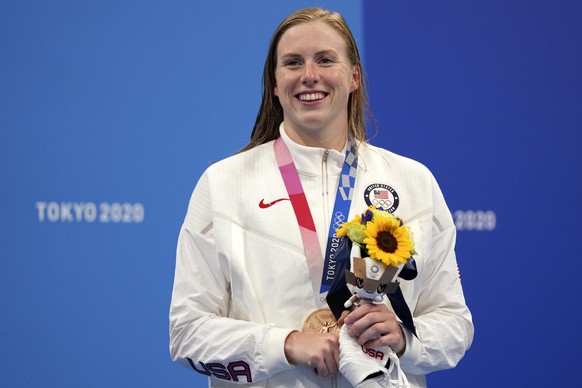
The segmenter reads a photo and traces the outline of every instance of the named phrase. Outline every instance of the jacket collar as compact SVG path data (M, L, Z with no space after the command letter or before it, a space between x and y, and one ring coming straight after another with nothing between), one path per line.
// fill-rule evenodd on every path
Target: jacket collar
M306 174L316 176L322 176L322 163L327 150L327 160L328 170L334 173L340 174L342 169L345 156L345 146L341 153L334 149L328 149L317 147L312 147L301 145L291 140L285 131L284 127L284 123L281 123L279 130L280 135L285 144L288 148L290 152L298 172L302 174Z

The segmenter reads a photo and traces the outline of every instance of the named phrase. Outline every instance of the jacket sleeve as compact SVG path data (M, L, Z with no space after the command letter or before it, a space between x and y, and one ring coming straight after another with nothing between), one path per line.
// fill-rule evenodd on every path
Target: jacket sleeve
M286 359L283 346L285 339L292 330L279 328L269 324L260 324L228 318L230 298L228 271L220 263L215 244L211 202L209 192L208 178L206 174L199 181L190 201L187 215L179 235L177 251L174 283L170 311L170 353L173 360L211 378L226 380L236 383L248 383L264 379L278 372L292 367Z
M400 360L401 366L405 372L417 375L424 375L431 372L455 367L471 344L474 332L471 314L465 302L454 250L456 237L456 229L439 187L431 174L433 198L432 238L428 255L425 259L424 274L419 273L421 284L417 303L412 314L417 331L418 339L405 329L407 348Z

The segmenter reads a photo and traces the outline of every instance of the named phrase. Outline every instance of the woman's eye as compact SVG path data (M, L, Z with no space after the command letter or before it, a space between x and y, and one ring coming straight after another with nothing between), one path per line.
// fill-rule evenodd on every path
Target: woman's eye
M300 61L299 60L291 59L293 60L288 60L284 62L284 65L287 67L296 67L300 65Z
M329 64L333 63L333 59L329 57L324 57L320 59L320 63L325 64Z

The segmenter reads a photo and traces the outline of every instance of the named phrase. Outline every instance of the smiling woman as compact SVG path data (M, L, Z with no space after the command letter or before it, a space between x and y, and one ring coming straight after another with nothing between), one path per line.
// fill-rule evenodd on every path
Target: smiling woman
M179 238L170 315L170 348L173 359L208 377L212 386L225 386L232 380L252 386L349 387L372 382L384 387L393 386L395 379L411 387L426 387L426 373L455 366L471 343L473 332L472 318L464 300L454 253L455 230L451 216L433 176L423 165L366 143L364 117L368 107L360 57L352 35L342 15L319 8L307 8L291 14L277 27L270 44L263 75L263 98L249 143L240 153L209 166L196 185ZM423 273L405 279L391 288L401 305L412 307L403 325L385 295L352 311L330 308L337 305L332 299L336 286L346 287L343 268L349 267L354 250L339 243L336 227L370 204L370 199L380 199L386 213L400 212L401 219L412 221L402 228L415 237L415 257ZM401 255L403 250L412 250L399 229L401 225L379 221L368 244L372 255L387 252ZM385 238L388 232L399 238L393 241ZM414 266L406 272L417 274Z
M343 17L338 13L318 8L309 8L295 12L288 16L276 29L271 40L263 72L263 94L261 104L253 130L250 143L242 150L248 150L257 145L276 139L279 135L278 126L283 120L284 113L281 100L274 94L277 86L276 72L279 66L284 66L280 59L281 51L284 47L280 47L280 42L290 29L296 26L302 27L296 33L303 32L305 25L318 24L318 30L324 30L325 34L320 37L316 35L302 37L305 45L317 36L320 44L328 44L321 47L322 52L317 54L325 57L325 50L335 49L333 53L337 56L347 56L343 59L345 65L353 69L356 83L354 90L349 94L347 103L348 129L357 140L366 141L365 116L370 112L365 84L362 81L362 69L359 51L352 33ZM287 65L301 66L300 58L288 58L293 61ZM319 58L323 63L327 62L330 66L333 58ZM302 53L301 49L293 54L298 55ZM338 36L344 44L338 41ZM327 37L332 40L326 42Z
M349 60L346 44L338 33L324 22L316 21L297 25L286 31L279 42L277 50L277 62L275 74L276 82L273 94L278 97L284 113L283 119L287 133L292 140L302 145L342 150L348 133L348 102L350 94L358 88L360 76L359 67L352 64Z

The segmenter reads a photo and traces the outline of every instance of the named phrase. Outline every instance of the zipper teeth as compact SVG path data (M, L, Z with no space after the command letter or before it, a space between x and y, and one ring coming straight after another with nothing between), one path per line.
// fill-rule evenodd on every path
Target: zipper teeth
M322 173L323 185L322 194L327 195L328 193L327 172L327 163L329 152L328 150L325 150L323 155L322 166Z
M327 162L329 154L329 150L325 149L322 160L322 200L323 204L322 208L323 212L324 220L328 220L327 214L328 212L328 201L329 195L328 181L327 166Z
M322 194L327 196L329 192L328 185L327 163L329 152L328 150L325 150L323 155L322 166L322 177L323 183Z

